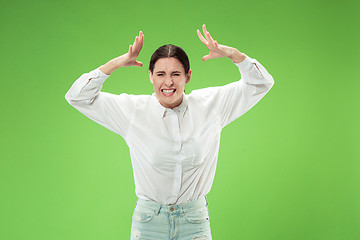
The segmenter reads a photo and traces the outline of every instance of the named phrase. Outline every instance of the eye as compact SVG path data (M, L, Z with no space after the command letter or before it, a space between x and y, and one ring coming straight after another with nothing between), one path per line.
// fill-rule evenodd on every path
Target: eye
M158 73L157 76L163 76L165 74L161 73Z
M179 73L175 73L172 75L176 76L180 76L180 74Z

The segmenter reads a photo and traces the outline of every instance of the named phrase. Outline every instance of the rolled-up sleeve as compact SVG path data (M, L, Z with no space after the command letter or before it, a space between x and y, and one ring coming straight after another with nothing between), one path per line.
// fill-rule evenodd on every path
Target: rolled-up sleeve
M119 95L109 93L101 91L103 84L110 75L105 74L100 69L101 66L87 73L82 74L72 85L65 95L65 98L69 104L90 119L112 131L124 137L134 108L133 96L123 93Z

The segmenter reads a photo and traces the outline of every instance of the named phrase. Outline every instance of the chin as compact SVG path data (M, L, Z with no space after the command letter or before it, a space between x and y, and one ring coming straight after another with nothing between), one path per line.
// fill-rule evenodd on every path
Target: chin
M181 103L181 100L180 102L179 98L174 99L174 101L169 101L169 99L164 99L164 97L160 98L161 102L162 100L163 105L165 105L169 108L171 108L175 107ZM178 102L180 103L177 103Z

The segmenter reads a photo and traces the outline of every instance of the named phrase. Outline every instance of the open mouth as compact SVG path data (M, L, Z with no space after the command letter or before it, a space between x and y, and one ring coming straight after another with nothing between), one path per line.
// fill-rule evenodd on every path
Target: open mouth
M162 94L166 96L170 96L174 95L174 94L176 91L176 89L161 89Z
M172 93L176 91L176 89L162 89L161 91L165 93Z

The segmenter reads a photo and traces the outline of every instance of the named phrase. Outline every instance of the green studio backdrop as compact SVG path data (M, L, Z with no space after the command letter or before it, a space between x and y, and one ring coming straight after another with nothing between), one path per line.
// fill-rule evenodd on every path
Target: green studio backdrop
M147 70L151 54L161 45L170 43L181 46L188 54L193 75L186 87L187 93L199 88L223 85L241 79L237 67L228 59L200 60L209 52L198 38L196 31L205 23L212 36L221 44L234 47L259 61L274 78L275 84L268 94L255 106L223 130L216 175L212 189L208 196L211 226L214 239L268 240L360 240L360 198L359 109L358 90L360 86L357 74L359 63L358 1L241 1L109 1L19 1L0 3L1 45L1 83L0 206L0 240L62 240L129 239L132 215L136 200L129 150L124 140L119 136L87 118L67 103L64 96L75 80L83 74L126 52L141 29L145 36L144 45L138 60L144 62L144 67L133 67L118 69L104 83L102 91L113 93L149 94L153 92Z

